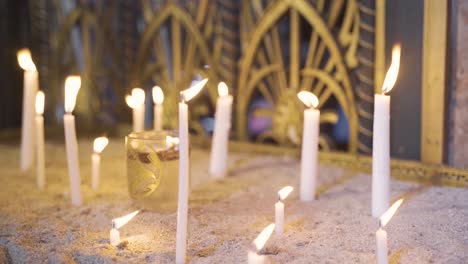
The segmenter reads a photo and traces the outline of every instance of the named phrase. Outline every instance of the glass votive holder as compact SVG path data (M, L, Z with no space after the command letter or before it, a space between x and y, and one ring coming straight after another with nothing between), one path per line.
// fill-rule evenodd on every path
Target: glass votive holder
M160 212L174 212L177 208L178 186L178 167L179 163L178 138L178 132L165 130L158 131L133 132L126 137L127 168L128 186L128 190L131 198L135 200L140 206Z

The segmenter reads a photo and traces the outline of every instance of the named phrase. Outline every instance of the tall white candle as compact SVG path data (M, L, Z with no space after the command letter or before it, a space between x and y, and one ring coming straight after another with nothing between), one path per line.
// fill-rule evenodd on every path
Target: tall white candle
M109 142L107 137L99 137L94 140L93 146L93 150L94 152L91 157L92 163L92 172L91 185L93 190L97 190L99 186L100 178L100 163L101 157L100 155L103 150L108 144L108 142Z
M400 59L400 48L398 45L393 48L392 55L392 63L386 75L382 88L382 94L375 94L374 105L373 141L372 162L372 213L373 217L380 217L387 209L389 205L390 187L390 101L390 96L384 95L392 89L396 81L398 74Z
M144 90L140 88L133 88L132 90L132 94L126 96L126 102L133 110L133 132L139 132L144 131L144 122L145 110L144 108L145 94Z
M229 133L231 126L231 116L233 97L229 94L227 85L223 82L220 82L218 86L218 91L219 97L217 101L213 136L210 160L210 166L209 170L210 174L213 178L223 178L225 175L227 170L228 150Z
M36 105L35 103L36 113L35 121L36 125L36 150L37 156L36 160L37 174L37 185L39 190L43 190L45 185L45 168L44 145L44 121L43 116L45 100L45 96L42 91L38 91L36 95Z
M306 91L302 91L298 93L298 98L309 108L304 111L303 136L302 140L301 159L301 172L300 195L301 201L310 201L315 200L317 171L319 140L319 132L320 110L315 109L319 103L318 98L313 93Z
M396 202L380 217L379 222L380 227L376 233L376 251L377 263L380 264L388 264L388 254L387 235L386 231L383 229L393 216L402 203L404 199L401 199Z
M82 204L80 185L81 184L79 166L78 153L78 149L75 126L75 118L72 114L76 103L76 98L81 85L81 78L78 76L68 76L65 82L65 109L66 113L64 116L64 124L66 147L67 160L70 182L71 203L78 206Z
M152 94L154 105L154 130L159 131L163 130L163 110L164 94L162 90L159 86L155 86L152 90Z
M188 201L189 189L189 154L188 121L188 107L186 103L199 93L209 79L204 79L190 88L185 90L180 93L181 101L179 104L179 165L178 200L177 223L176 246L176 264L185 263L186 256L187 234Z
M262 231L252 243L251 248L248 252L248 257L247 255L248 263L251 264L263 264L265 260L265 257L258 254L261 251L273 232L275 228L275 224L270 224Z
M24 171L30 168L34 159L34 131L35 127L34 114L34 109L35 97L38 90L38 73L35 64L33 63L29 49L21 49L17 54L18 63L24 71L23 96L22 125L20 159L20 169Z
M279 191L278 192L278 201L275 205L275 225L276 233L281 235L284 231L284 205L283 200L293 191L293 187L291 186L285 186Z

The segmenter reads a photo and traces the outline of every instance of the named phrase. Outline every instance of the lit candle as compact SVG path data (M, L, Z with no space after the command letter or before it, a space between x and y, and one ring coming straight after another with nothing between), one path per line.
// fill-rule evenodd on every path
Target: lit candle
M34 158L34 109L35 97L38 90L38 73L35 65L31 57L30 49L22 49L18 51L17 56L18 62L20 66L24 71L23 94L22 126L20 157L20 168L24 171L30 168L33 162Z
M218 86L218 91L219 97L217 101L213 136L209 172L213 178L222 178L225 176L227 168L228 150L229 131L231 127L231 113L233 98L229 93L227 85L224 82L220 82Z
M36 132L36 152L37 156L36 160L37 172L37 183L39 190L43 190L45 185L45 168L44 145L44 121L43 116L45 100L45 96L42 91L38 91L36 95L36 100L35 104L36 112L35 122Z
M64 124L66 147L66 151L69 175L70 183L70 187L71 201L73 205L81 205L82 201L81 197L80 182L81 184L80 176L78 154L78 149L75 125L75 118L72 114L76 103L76 98L81 85L81 78L78 76L68 76L65 82L65 109L66 113L64 116Z
M126 98L125 97L127 105L133 109L133 132L139 132L144 131L144 115L145 111L144 107L145 95L145 91L140 88L134 88L131 95L127 95Z
M176 264L185 263L187 239L187 228L188 206L189 182L189 149L188 126L188 107L186 103L199 93L209 79L204 79L190 88L185 90L180 93L181 102L179 104L179 165L178 198L177 226L176 243Z
M291 186L285 186L279 191L278 192L278 201L275 205L275 219L276 233L279 234L283 234L284 230L284 204L283 202L289 194L293 191L293 187Z
M306 91L300 91L297 96L309 109L304 110L303 136L302 140L301 165L300 199L303 201L310 201L315 199L316 186L319 138L319 127L320 111L316 108L319 103L318 98L313 93Z
M99 185L100 171L100 159L101 159L100 155L103 150L108 144L108 142L109 142L107 137L99 137L94 140L93 147L94 153L93 153L91 158L92 162L92 181L91 179L92 184L91 185L93 190L97 190Z
M275 224L270 224L263 230L253 242L251 248L248 252L248 263L251 264L260 264L264 263L265 257L263 256L258 254L258 253L264 246L270 237L273 232L275 228Z
M383 229L390 220L402 203L404 199L401 199L396 202L380 217L379 226L380 226L377 232L376 233L376 241L377 245L376 249L377 263L380 264L388 264L388 254L387 235L386 231Z
M164 94L162 90L159 86L155 86L152 90L152 94L154 105L154 130L158 131L162 130L163 126L163 110Z
M120 234L118 230L120 228L126 224L134 217L139 213L139 209L125 216L118 218L112 220L112 227L110 231L110 244L114 246L117 246L120 242Z
M386 95L393 87L396 81L398 73L400 61L400 46L396 45L392 51L392 61L383 83L382 90L382 94L375 94L374 109L373 136L372 167L372 213L373 217L378 217L386 211L389 205L390 185L390 140L389 136L390 130L390 96Z

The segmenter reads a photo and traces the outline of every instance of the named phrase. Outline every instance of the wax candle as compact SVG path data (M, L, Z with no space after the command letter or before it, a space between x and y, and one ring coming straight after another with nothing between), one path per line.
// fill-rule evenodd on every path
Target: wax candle
M154 130L158 131L162 130L163 126L163 110L164 94L162 90L159 86L155 86L152 90L152 94L154 105Z
M376 255L378 264L388 264L388 253L387 236L387 232L383 229L393 216L402 203L404 199L401 199L396 202L380 217L379 222L380 227L376 233Z
M227 169L228 151L229 131L231 127L231 113L233 98L229 93L227 85L223 82L220 82L218 86L218 91L219 97L217 101L216 108L214 128L210 160L210 166L209 170L210 174L213 178L222 178L225 176Z
M278 201L275 205L275 229L277 234L282 234L284 231L284 204L283 202L289 194L293 191L293 187L291 186L285 186L279 191L278 192Z
M35 105L36 111L35 123L36 131L36 151L37 155L36 159L37 177L37 185L39 190L43 190L45 185L45 168L44 145L44 121L43 116L45 100L45 96L42 91L38 91L36 95Z
M120 234L118 230L118 229L124 226L125 225L139 213L139 209L129 214L112 220L112 227L110 231L110 244L114 246L116 246L121 243Z
M128 106L132 108L133 112L133 132L139 132L144 131L144 119L145 111L144 107L145 95L145 91L140 88L133 88L132 91L131 95L127 95L125 99Z
M81 85L81 78L78 76L68 76L65 82L65 109L66 113L64 116L64 124L66 147L67 162L70 182L71 203L78 206L82 204L80 185L81 184L79 166L78 153L78 149L75 126L75 118L72 114L76 103L76 98Z
M252 243L251 248L248 252L248 256L247 256L249 264L260 264L264 263L265 257L258 254L260 250L261 251L273 232L275 228L275 224L270 224L262 231Z
M382 88L382 94L375 94L374 105L373 141L372 162L372 214L374 217L378 217L386 211L389 205L390 187L390 139L389 135L390 131L390 96L386 95L393 87L397 79L400 61L400 46L396 45L392 51L392 60L391 65L386 75Z
M30 49L22 49L18 51L17 56L18 62L20 66L24 71L23 92L22 126L20 156L20 169L24 171L30 168L34 159L34 129L35 124L34 117L34 109L35 97L38 90L38 73L35 65L31 57Z
M177 224L176 245L176 264L185 263L186 256L187 234L188 201L189 189L189 149L188 126L188 107L186 103L199 93L209 79L204 79L190 88L185 90L180 93L179 114L179 165L178 198Z
M100 176L100 163L101 157L100 155L103 150L108 144L108 142L109 142L107 137L99 137L94 140L93 147L93 149L94 153L93 153L91 158L92 162L92 174L91 185L93 190L97 190L99 186Z
M300 199L303 201L310 201L315 199L316 185L317 172L319 132L320 111L316 108L319 103L318 98L313 93L306 91L302 91L298 93L298 98L309 108L304 111L303 136L302 140L301 159L301 171L300 194Z

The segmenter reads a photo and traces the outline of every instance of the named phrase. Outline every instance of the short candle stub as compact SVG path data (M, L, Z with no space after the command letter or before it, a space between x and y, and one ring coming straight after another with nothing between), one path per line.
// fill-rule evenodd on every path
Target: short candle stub
M186 103L185 97L183 92L180 92L179 94L180 102L184 104Z

